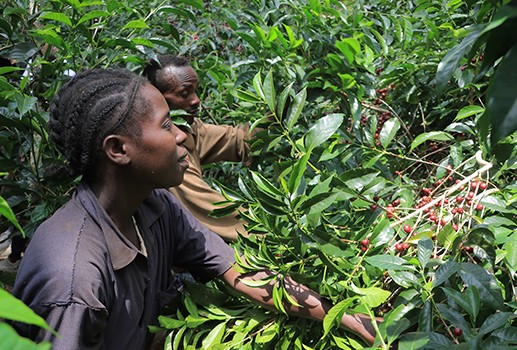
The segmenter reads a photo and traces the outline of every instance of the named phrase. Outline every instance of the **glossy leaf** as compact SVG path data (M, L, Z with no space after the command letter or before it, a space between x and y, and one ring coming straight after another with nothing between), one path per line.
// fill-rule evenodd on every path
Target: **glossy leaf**
M20 300L11 295L10 293L1 288L0 289L0 318L29 324L34 325L39 327L50 331L55 334L56 334L48 325L43 318L42 318L33 311Z
M102 10L94 10L92 11L87 13L80 18L76 25L79 25L85 22L89 21L93 19L97 19L102 17L106 17L110 16L110 13Z
M369 307L373 308L377 307L388 299L392 292L379 288L375 287L363 288L357 287L352 284L351 289L360 296L360 300Z
M0 197L0 215L8 220L12 224L25 236L24 230L23 229L20 225L14 213L10 207L5 199L1 196Z
M435 79L436 81L437 87L440 91L446 86L454 73L454 71L458 68L460 60L462 59L471 48L474 43L482 32L483 28L477 28L473 29L463 40L461 43L448 52L439 64L437 70Z
M365 258L366 262L373 266L380 268L383 270L414 270L414 267L408 264L406 260L403 259L396 256L388 255L377 255L373 256L369 256Z
M517 79L517 71L514 69L517 64L517 42L513 46L501 61L491 81L490 88L487 92L487 110L490 116L492 128L492 135L491 140L493 145L506 136L513 133L517 130L517 98L514 92L507 87Z
M70 27L72 26L72 23L69 17L63 13L58 12L46 11L41 13L39 17L43 19L53 20L59 22L60 22Z
M480 327L479 332L482 335L489 334L505 325L509 325L510 320L515 318L517 316L510 312L502 312L500 313L496 313L488 316Z
M326 336L332 328L340 325L342 317L349 308L354 300L352 297L347 299L343 300L333 306L328 312L325 317L323 321L324 336Z
M427 141L452 141L455 139L454 138L451 134L439 131L434 131L432 132L424 133L417 136L411 145L411 150L413 150L419 146L420 145Z
M288 130L291 130L298 120L302 112L305 105L307 94L306 89L302 89L299 93L296 94L291 105L287 116L285 119L285 125Z
M270 110L273 111L275 110L276 100L276 95L273 77L272 71L269 71L269 72L264 79L262 88L263 90L265 102L266 102Z
M390 143L394 138L396 136L397 132L400 128L400 122L397 118L393 118L385 122L380 132L380 134L379 138L381 143L384 148L387 148Z
M310 157L310 152L307 152L294 164L293 169L290 175L288 183L288 189L290 194L294 194L296 192L304 174Z
M2 339L2 342L0 346L2 349L25 350L50 350L52 346L49 342L44 342L37 344L28 339L21 337L12 327L5 323L0 323L0 339Z
M215 326L203 340L202 344L204 349L208 349L213 348L214 344L219 344L222 340L225 333L226 328L226 324L224 323L219 323L219 324Z
M459 272L461 279L469 286L476 287L479 293L480 298L482 302L496 310L503 310L504 308L502 294L493 275L492 275L482 267L471 263L462 263Z
M461 109L456 116L455 121L458 121L464 119L473 115L477 115L482 113L486 110L483 107L475 105L470 105L472 106L467 106Z
M322 144L330 138L337 130L343 122L343 114L330 114L320 119L309 129L308 133L305 138L305 148L309 151Z
M432 253L434 246L431 240L427 238L422 238L418 243L418 259L422 268L425 268L432 254Z

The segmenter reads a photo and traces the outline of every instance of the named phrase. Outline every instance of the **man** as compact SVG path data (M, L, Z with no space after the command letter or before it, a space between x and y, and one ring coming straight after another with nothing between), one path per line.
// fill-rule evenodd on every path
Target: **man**
M182 185L169 189L195 217L212 231L216 233L227 241L236 241L239 234L246 235L246 231L243 225L243 221L238 218L238 212L234 212L225 217L217 218L208 215L217 207L212 203L226 201L225 197L206 183L203 177L203 165L223 161L239 162L248 163L249 146L247 142L251 136L248 125L229 126L206 124L196 117L200 107L200 101L196 93L197 87L199 82L198 75L185 58L171 55L162 55L158 57L158 62L154 61L145 68L143 74L164 96L171 110L183 110L189 114L183 117L190 127L190 130L185 130L187 134L187 139L184 144L188 152L189 167L186 171Z
M14 324L19 333L38 341L47 340L52 342L53 350L94 349L148 349L154 336L148 332L148 325L155 325L163 307L174 295L174 278L171 273L172 265L186 269L203 282L218 277L236 291L269 308L274 308L272 284L251 288L244 280L259 280L273 272L264 271L243 275L236 270L234 252L222 239L197 221L166 188L179 185L188 166L184 144L187 136L170 121L168 105L159 91L143 79L126 70L94 69L78 74L58 91L50 107L49 134L67 160L72 172L83 177L72 199L37 229L22 260L12 293L28 305L59 333L59 337L36 326ZM285 278L286 291L299 306L286 303L285 308L290 315L322 320L332 305L319 295L289 278ZM366 316L344 314L340 324L372 344L375 333L370 319Z

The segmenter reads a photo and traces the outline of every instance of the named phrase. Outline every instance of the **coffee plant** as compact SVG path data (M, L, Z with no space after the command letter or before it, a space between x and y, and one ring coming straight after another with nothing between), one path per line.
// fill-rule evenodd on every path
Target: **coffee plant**
M13 223L27 235L65 201L77 180L60 170L63 162L46 134L47 106L58 87L70 76L85 68L120 66L139 73L147 61L165 52L188 56L200 76L201 117L208 122L226 124L248 122L260 129L251 145L253 162L248 168L238 164L216 164L205 169L208 178L227 198L212 215L221 216L240 207L251 236L234 243L242 271L272 270L273 276L256 284L274 282L275 312L251 303L216 280L204 285L187 281L181 305L166 311L153 331L167 330L166 349L362 349L366 344L337 326L344 312L360 312L382 319L373 349L513 349L517 343L516 312L517 224L517 164L516 129L517 1L501 0L330 1L203 1L67 0L44 2L6 0L0 19L0 113L1 229ZM335 304L323 322L288 317L284 306L292 302L282 285L286 275L310 287ZM2 289L0 317L45 326L43 322ZM35 344L18 336L7 323L0 323L0 337L24 348L49 348L49 344ZM11 280L1 278L7 290Z

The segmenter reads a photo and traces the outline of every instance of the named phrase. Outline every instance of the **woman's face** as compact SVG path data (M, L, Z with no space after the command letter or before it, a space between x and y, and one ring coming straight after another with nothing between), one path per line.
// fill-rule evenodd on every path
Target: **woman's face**
M198 82L198 78L197 74L193 68L189 66L179 67L169 66L164 69L164 77L167 88L163 93L168 105L171 110L181 109L190 114L186 119L187 122L191 124L199 109L200 101L196 93Z
M187 135L173 124L169 115L169 108L163 96L155 87L150 84L144 84L140 89L141 96L150 104L147 114L138 118L140 133L139 137L133 139L129 146L131 150L131 165L136 171L135 175L143 185L147 181L152 188L166 188L179 185L183 180L184 173L188 167L187 152L183 145Z

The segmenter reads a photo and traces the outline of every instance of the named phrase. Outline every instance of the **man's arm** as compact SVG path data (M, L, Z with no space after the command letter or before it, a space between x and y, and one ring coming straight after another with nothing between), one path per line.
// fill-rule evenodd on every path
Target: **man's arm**
M329 302L307 287L296 282L289 277L285 277L284 282L284 286L289 294L301 307L287 303L283 304L290 315L323 321L325 316L332 306ZM232 267L222 277L225 282L234 289L251 299L270 309L276 310L273 300L273 284L271 283L258 287L251 287L245 284L242 280L260 280L273 274L269 271L264 271L247 274L242 274ZM375 331L369 316L361 314L349 315L345 314L341 320L341 325L346 329L353 332L359 336L369 344L373 343L375 336Z

